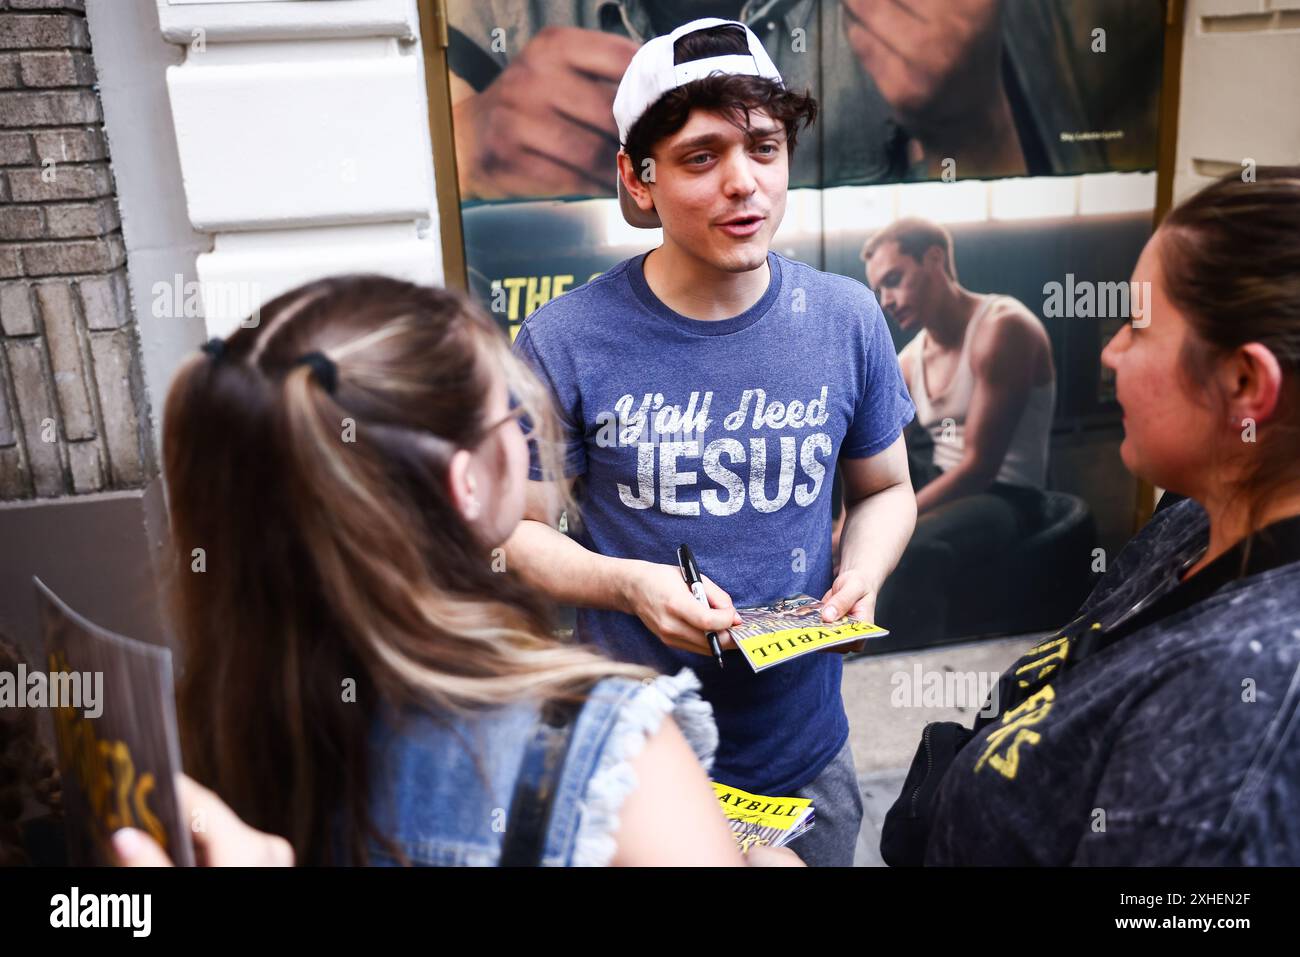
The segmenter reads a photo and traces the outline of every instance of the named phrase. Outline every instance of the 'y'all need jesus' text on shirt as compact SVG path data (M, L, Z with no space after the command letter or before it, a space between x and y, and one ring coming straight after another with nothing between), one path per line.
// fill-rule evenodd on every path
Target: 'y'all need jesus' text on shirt
M596 442L602 446L637 445L637 488L618 482L619 499L628 508L647 509L657 505L665 514L697 516L702 506L709 514L724 516L739 512L747 499L758 512L776 512L792 499L803 508L817 501L832 450L832 436L816 429L828 420L826 385L810 400L771 401L763 388L744 389L738 407L720 420L723 430L735 432L748 422L751 430L811 429L800 438L787 434L770 437L749 437L746 443L731 435L703 441L703 433L716 423L710 415L714 392L691 391L684 413L679 405L665 404L664 393L643 393L638 404L632 394L624 394L615 404L614 412L600 412ZM696 465L727 494L705 487L695 499L683 497L680 489L698 484ZM777 490L771 497L767 493L769 455L774 451L779 457ZM732 467L748 464L748 485Z
M547 386L560 419L564 478L575 480L581 520L572 535L580 545L603 557L674 566L676 546L687 541L702 571L741 608L759 606L793 595L822 596L833 580L831 477L837 460L874 457L895 443L914 414L884 316L869 289L856 279L827 273L769 251L769 285L758 302L734 317L705 321L678 314L659 300L644 278L644 255L633 257L534 311L520 328L513 348ZM617 659L644 664L666 673L692 667L717 722L719 740L713 776L754 794L792 794L815 778L842 748L849 732L840 692L842 663L838 654L811 654L756 673L730 651L734 663L720 670L712 658L670 647L627 610L579 607L574 637L597 644ZM530 479L546 479L537 442L530 443Z

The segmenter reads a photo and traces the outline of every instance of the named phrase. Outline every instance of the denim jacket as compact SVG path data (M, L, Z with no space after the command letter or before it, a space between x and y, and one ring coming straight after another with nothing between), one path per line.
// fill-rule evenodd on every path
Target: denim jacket
M498 863L514 786L526 744L534 732L539 704L526 701L466 717L425 712L380 716L371 737L371 816L378 829L396 843L414 866L493 866ZM605 678L594 686L576 720L546 837L542 863L546 866L602 866L611 862L621 804L638 783L630 764L667 714L671 714L707 771L711 767L719 740L710 705L700 698L698 678L685 668L675 676L661 676L644 682L621 677ZM399 861L374 843L369 849L371 864L394 865Z

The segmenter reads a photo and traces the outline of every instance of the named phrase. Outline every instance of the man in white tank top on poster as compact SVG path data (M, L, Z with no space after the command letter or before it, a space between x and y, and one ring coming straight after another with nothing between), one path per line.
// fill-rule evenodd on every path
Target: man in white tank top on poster
M1013 296L973 293L958 282L950 235L941 225L911 217L897 221L871 237L862 250L867 280L887 315L905 332L920 329L899 355L900 366L918 413L913 427L927 431L931 446L911 454L912 477L917 493L918 523L907 553L882 592L878 616L902 637L922 642L943 637L945 583L974 563L998 559L1039 526L1045 488L1056 380L1050 339L1040 318ZM937 598L915 603L917 593Z

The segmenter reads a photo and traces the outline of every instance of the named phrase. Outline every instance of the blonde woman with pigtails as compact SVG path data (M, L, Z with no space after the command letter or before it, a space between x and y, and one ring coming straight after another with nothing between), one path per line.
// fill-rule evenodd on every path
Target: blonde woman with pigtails
M523 516L529 453L524 424L537 436L539 456L554 468L557 428L544 391L488 317L455 293L373 275L321 280L286 293L263 307L258 324L208 344L178 372L164 411L164 464L172 533L171 609L184 652L180 704L187 769L255 829L287 837L300 864L742 864L706 777L718 734L691 672L660 676L555 639L547 603L503 565L500 547ZM555 501L553 511L577 517L571 501Z

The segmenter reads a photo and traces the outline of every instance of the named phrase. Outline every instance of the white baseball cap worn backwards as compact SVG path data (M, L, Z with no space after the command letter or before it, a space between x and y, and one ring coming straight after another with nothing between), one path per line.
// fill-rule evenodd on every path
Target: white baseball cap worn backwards
M669 34L656 37L643 44L633 57L621 80L613 104L613 112L621 143L626 143L629 132L642 115L667 92L714 73L761 76L782 85L782 79L758 37L741 22L717 18L702 18L680 26ZM744 30L750 53L720 55L674 64L674 43L686 34L723 25L732 25ZM656 211L643 212L624 188L620 177L618 184L618 196L623 217L632 225L645 228L657 228L662 224Z

